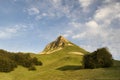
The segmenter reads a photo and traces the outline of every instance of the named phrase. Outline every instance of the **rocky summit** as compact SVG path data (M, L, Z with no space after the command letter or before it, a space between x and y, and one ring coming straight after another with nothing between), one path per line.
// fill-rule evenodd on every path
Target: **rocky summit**
M49 54L49 53L57 51L65 47L66 46L72 46L73 44L62 36L59 36L56 40L48 44L45 48L42 53L45 54Z
M66 47L70 49L69 51L70 53L73 48L77 48L77 50L82 49L80 47L74 44L62 36L59 36L56 40L48 44L42 52L41 54L48 54L61 50L66 48ZM74 53L79 53L75 51ZM72 51L72 53L73 53L73 52Z

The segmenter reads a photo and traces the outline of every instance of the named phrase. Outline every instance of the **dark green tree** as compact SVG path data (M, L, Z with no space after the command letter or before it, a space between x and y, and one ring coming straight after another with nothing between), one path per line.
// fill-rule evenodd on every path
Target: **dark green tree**
M107 48L102 48L98 49L95 51L89 54L86 54L83 59L83 63L85 68L97 68L104 67L102 68L107 67L111 67L113 64L113 60L112 56L108 50Z
M30 55L30 53L26 53L18 52L19 53L10 52L0 49L0 72L9 72L15 70L13 69L17 67L17 65L20 65L29 69L30 70L36 70L35 65L42 65L42 62L41 61L37 61L39 60L35 57L32 58Z

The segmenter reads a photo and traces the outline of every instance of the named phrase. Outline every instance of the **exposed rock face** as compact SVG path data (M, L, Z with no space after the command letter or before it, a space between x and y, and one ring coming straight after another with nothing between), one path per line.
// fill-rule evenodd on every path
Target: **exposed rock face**
M81 48L75 44L66 39L62 36L59 36L56 40L48 44L42 52L39 53L42 54L50 54L58 52L58 54L60 50L61 51L64 53L64 52L70 54L78 54L83 56L84 54L89 53L87 51L82 48Z
M51 52L53 52L57 50L59 50L66 46L72 46L72 43L66 39L62 36L59 36L56 40L48 44L43 51L43 53L48 54Z

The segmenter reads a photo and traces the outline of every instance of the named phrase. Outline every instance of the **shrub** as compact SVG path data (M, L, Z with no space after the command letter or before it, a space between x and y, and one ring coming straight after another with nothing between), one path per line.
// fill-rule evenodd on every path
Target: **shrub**
M98 49L95 51L89 54L86 54L83 59L84 67L87 68L96 68L105 67L109 67L113 65L113 61L112 56L108 50L106 49L108 48L101 48L99 49Z
M17 64L13 61L7 58L4 58L0 57L0 72L8 72L13 71L16 66L17 68Z
M30 66L28 70L32 71L31 70L33 71L36 70L35 66L31 66L31 68Z
M42 65L42 62L37 60L39 59L35 58L37 57L32 58L29 53L25 53L19 52L18 53L8 52L4 50L0 49L0 72L9 72L13 70L15 70L13 69L17 67L17 65L20 65L29 69L30 70L35 70L37 69L33 66L38 65Z
M38 60L35 56L32 60L32 64L33 63L36 65L42 65L42 63L43 62L39 61Z

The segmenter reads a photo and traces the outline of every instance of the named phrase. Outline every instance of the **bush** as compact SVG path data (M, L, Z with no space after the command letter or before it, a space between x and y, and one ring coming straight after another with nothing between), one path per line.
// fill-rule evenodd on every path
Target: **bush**
M14 59L18 65L21 65L25 67L29 67L33 65L32 64L31 59L32 59L29 54L24 54L20 52L14 55L16 56L14 58L16 59Z
M7 58L4 58L0 57L0 72L8 72L13 71L16 66L17 68L17 64L13 61Z
M97 51L95 51L89 54L86 54L83 59L84 67L87 68L96 68L105 67L109 67L113 65L113 61L112 56L108 50L106 49L108 48L99 48L101 49L97 49Z
M29 69L30 70L35 70L37 69L33 66L38 65L42 65L42 62L37 60L39 59L35 58L37 57L32 58L29 53L25 53L19 52L18 53L8 52L4 50L0 49L0 72L9 72L13 70L15 70L13 69L17 67L17 65L20 65Z
M35 56L32 60L32 64L33 63L36 65L42 65L42 63L43 62L39 61L38 60Z
M36 70L35 66L31 66L31 68L30 66L28 70L32 71L31 70L33 71Z

